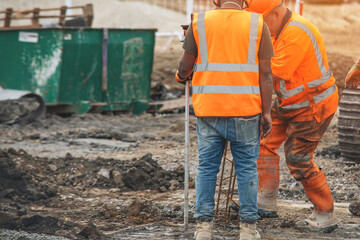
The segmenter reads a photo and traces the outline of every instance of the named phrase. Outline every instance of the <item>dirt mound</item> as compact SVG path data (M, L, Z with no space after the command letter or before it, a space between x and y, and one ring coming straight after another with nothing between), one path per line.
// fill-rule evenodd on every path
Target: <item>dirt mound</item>
M147 154L139 159L135 158L129 161L122 161L111 159L98 158L92 161L89 161L82 158L74 158L68 153L65 158L55 159L41 158L33 157L22 151L18 152L12 149L5 151L0 152L3 156L0 160L2 174L1 191L3 197L9 196L20 195L25 196L25 199L30 200L46 199L55 196L55 189L60 186L76 186L106 188L120 188L121 191L132 191L149 189L158 190L162 192L182 188L184 180L184 168L180 166L174 170L170 171L166 171L153 159L151 154ZM25 179L30 179L35 184L31 188L27 187L28 183ZM40 184L46 176L48 183L46 186ZM17 158L18 168L14 162L13 158ZM40 193L36 189L42 190Z
M340 157L341 153L339 149L339 145L331 145L333 146L324 147L321 151L317 151L315 154L316 156L320 156L327 157L331 159L338 159Z
M129 192L143 190L154 190L160 192L164 192L183 188L184 176L184 169L181 165L171 171L166 171L153 159L151 154L146 154L139 159L123 160L99 158L92 160L72 157L70 153L64 158L57 158L51 159L47 158L33 157L24 151L17 151L13 149L0 150L0 209L5 212L0 212L0 228L15 230L20 230L33 233L55 235L80 239L107 239L91 222L86 226L82 226L73 222L67 222L57 217L27 214L31 204L37 202L46 207L60 207L64 198L72 199L71 194L62 190L74 188L74 192L89 189L106 189L106 191ZM140 224L165 219L182 217L181 205L173 205L166 209L150 200L142 199L135 199L124 205L101 204L96 212L95 217L113 221L117 220L134 224Z
M356 201L352 202L349 206L349 210L352 214L356 216L360 216L360 201L357 202Z
M14 156L21 155L26 159L30 157L24 152L19 153L13 150L9 150L9 152L4 151L0 151L0 198L6 198L23 203L27 203L32 201L45 200L49 199L51 197L56 196L56 190L46 185L33 180L31 175L22 170L17 168L16 164L11 156L10 151Z

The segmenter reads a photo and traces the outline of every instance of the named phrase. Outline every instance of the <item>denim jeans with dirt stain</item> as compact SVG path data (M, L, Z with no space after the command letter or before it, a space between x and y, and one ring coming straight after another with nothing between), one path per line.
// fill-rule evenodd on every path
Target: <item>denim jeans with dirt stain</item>
M199 221L211 221L215 214L214 212L215 202L214 198L217 179L217 175L219 171L223 154L225 149L226 141L230 141L230 147L234 162L237 181L240 207L239 213L241 222L246 223L255 223L258 218L257 210L257 194L258 188L257 161L259 154L260 130L259 132L260 115L248 118L241 118L237 117L225 118L208 117L204 118L197 117L198 152L199 154L199 162L197 168L196 185L196 211L194 217Z

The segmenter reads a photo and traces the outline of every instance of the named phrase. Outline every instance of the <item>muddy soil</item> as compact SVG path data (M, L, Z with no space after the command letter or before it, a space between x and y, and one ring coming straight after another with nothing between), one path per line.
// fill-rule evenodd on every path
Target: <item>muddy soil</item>
M188 230L183 231L183 200L184 118L183 114L173 114L161 115L145 114L138 116L124 114L116 115L86 114L66 118L50 115L29 124L0 125L1 141L0 162L1 166L0 183L0 227L6 230L0 230L0 236L6 236L7 231L12 230L63 237L69 239L191 239L194 228L194 220L192 216L194 212L195 194L193 187L197 157L196 146L195 118L191 116L190 209L190 224ZM336 210L342 222L338 229L328 234L302 233L294 230L294 221L311 213L311 206L305 196L302 187L297 184L289 174L285 163L281 164L281 184L279 192L280 218L273 220L262 219L258 223L263 235L269 239L336 239L359 238L360 217L348 211L359 212L358 206L360 181L359 176L359 165L345 166L339 154L336 144L329 141L321 144L316 157L317 162L325 171L334 195ZM215 239L236 239L238 229L235 217L232 224L217 220ZM327 133L326 139L334 137L335 125ZM349 208L350 202L354 204Z

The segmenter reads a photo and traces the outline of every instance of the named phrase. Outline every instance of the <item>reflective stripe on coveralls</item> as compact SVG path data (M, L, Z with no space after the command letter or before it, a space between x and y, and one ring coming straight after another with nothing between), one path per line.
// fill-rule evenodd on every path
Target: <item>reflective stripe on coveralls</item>
M194 68L194 72L209 71L232 72L259 72L259 66L255 64L256 61L256 41L258 33L258 17L251 17L251 23L249 45L248 64L234 64L212 63L208 63L208 48L206 39L205 26L205 13L199 13L198 24L199 43L200 49L201 64L195 64ZM227 86L209 85L207 86L193 86L192 89L194 94L209 93L246 94L260 94L260 86ZM253 41L255 44L252 44Z
M292 21L286 26L294 26L298 27L304 31L309 37L311 39L316 56L318 65L322 75L322 77L307 83L308 88L314 88L319 86L325 83L330 80L331 76L330 71L327 71L325 66L323 62L323 57L316 40L314 35L310 29L303 23L296 21ZM285 80L279 80L279 85L280 91L274 89L278 97L285 99L289 98L298 94L305 91L305 86L301 85L293 89L287 90L285 86ZM315 104L327 98L333 94L336 90L336 86L334 84L322 93L318 95L313 97ZM310 105L308 100L306 100L301 102L281 107L281 109L288 110L294 110L307 107Z

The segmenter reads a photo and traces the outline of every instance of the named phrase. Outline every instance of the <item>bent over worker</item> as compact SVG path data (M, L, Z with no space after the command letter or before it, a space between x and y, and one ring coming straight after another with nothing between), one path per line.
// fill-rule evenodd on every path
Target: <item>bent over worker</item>
M269 31L260 14L252 13L243 10L243 0L230 1L222 0L215 3L219 8L205 13L194 14L192 23L187 32L183 47L185 51L181 60L176 77L179 82L184 81L193 71L192 88L193 109L197 118L197 127L199 162L197 167L196 186L196 208L195 217L197 221L196 240L206 240L212 238L212 232L215 202L214 197L217 177L225 147L226 141L230 142L236 172L240 205L239 215L241 224L240 239L261 239L256 229L257 211L257 196L258 182L256 161L258 157L261 128L265 137L271 130L271 113L272 77L270 61L273 54L272 45Z
M305 220L296 223L296 228L303 230L335 229L337 225L332 195L323 170L314 163L314 152L324 134L338 107L338 93L334 78L329 68L323 39L317 28L303 17L287 9L282 0L251 0L249 11L263 14L272 36L275 56L271 62L275 92L277 96L272 111L273 130L266 138L262 139L260 149L260 156L257 162L258 166L259 182L258 199L259 215L266 217L277 217L277 205L276 201L279 184L279 157L277 150L285 140L284 146L286 162L292 176L303 185L306 195L314 205L314 210L310 217Z

